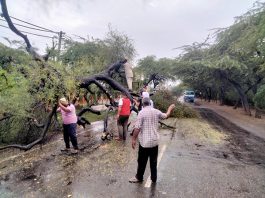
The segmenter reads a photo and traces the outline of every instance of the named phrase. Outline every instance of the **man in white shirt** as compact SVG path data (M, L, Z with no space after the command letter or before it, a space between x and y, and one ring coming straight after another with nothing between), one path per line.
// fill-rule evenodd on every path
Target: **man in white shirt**
M129 90L132 90L133 74L132 68L132 64L127 61L124 65L125 74L128 87Z
M147 90L147 86L143 88L142 97L143 98L150 98L150 97L150 95L148 91ZM154 102L150 99L150 106L153 107L154 107L153 103Z
M143 109L139 112L135 126L133 134L132 143L132 148L135 149L137 136L139 140L138 164L137 172L136 176L130 179L129 182L134 183L142 182L148 158L150 158L151 180L155 183L157 179L157 168L158 146L159 136L158 132L159 122L160 119L165 119L170 116L171 111L175 108L175 104L171 104L168 108L167 112L163 113L157 109L152 108L150 105L150 98L145 97L147 98L143 98Z

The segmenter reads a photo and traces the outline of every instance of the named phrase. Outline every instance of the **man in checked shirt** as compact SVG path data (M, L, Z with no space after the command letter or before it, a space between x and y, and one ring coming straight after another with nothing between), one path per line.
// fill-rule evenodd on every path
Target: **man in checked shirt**
M132 143L132 148L135 149L137 136L139 140L138 162L138 166L137 171L137 175L129 180L130 183L137 183L143 181L143 177L148 159L149 157L150 159L151 179L154 184L157 179L157 166L158 148L158 144L159 136L158 131L159 119L165 119L169 116L171 112L175 107L174 103L170 105L166 113L162 113L162 112L150 106L150 98L143 98L143 109L139 112L135 126L133 134Z

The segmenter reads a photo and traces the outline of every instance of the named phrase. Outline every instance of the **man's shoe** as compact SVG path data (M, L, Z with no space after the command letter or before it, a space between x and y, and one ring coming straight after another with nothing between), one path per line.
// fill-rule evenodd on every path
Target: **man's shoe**
M70 148L65 148L60 150L62 151L60 152L69 152L70 150Z
M135 177L132 178L128 181L131 183L139 183L143 181L144 180L139 180Z
M78 154L79 150L77 149L73 149L72 151L71 149L71 154Z

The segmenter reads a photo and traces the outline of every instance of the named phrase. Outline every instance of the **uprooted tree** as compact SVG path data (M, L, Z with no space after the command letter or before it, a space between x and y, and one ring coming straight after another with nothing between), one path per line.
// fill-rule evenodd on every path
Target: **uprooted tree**
M67 94L67 88L65 84L65 81L60 68L56 67L58 63L51 64L46 56L45 57L38 54L32 46L27 36L17 29L10 18L5 0L1 0L2 15L5 19L10 29L24 40L26 44L26 51L33 57L34 61L27 67L32 67L32 70L40 72L31 76L30 70L24 71L17 71L23 80L24 79L34 76L40 75L40 77L32 80L31 84L27 83L27 87L21 91L27 92L24 103L28 103L27 107L23 112L23 118L17 122L27 122L26 124L34 127L42 131L37 139L25 145L17 144L8 145L0 148L0 150L11 148L16 148L24 150L30 150L34 145L42 143L52 123L55 121L58 97ZM78 82L73 84L71 89L75 89L75 97L79 97L83 89L86 92L92 92L90 87L94 85L97 87L109 98L111 105L115 106L114 100L110 92L110 89L116 90L125 93L130 99L132 102L132 97L129 91L117 81L113 80L113 75L118 72L120 68L126 62L126 58L109 66L103 71L88 77L81 77L74 80ZM18 117L21 118L20 108L9 108L13 111L4 110L1 114L0 122L6 122ZM10 82L11 77L18 81L15 77L9 74L8 71L1 70L1 82L5 82L4 88L0 90L3 94L8 86L18 87L19 85L15 83L12 86ZM86 119L81 117L85 112L90 111L94 113L99 113L94 111L88 107L84 107L79 113L79 124L83 125L89 123ZM33 99L26 102L27 97ZM47 106L52 107L48 112ZM42 116L44 112L46 116ZM42 113L40 109L43 109Z

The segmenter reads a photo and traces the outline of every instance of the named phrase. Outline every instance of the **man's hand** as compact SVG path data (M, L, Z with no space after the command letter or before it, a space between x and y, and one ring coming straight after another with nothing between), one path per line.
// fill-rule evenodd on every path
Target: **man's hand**
M136 139L132 138L132 148L135 149L136 145Z
M140 131L140 129L136 128L134 128L133 131L132 144L132 148L135 149L136 143L137 138Z
M58 105L59 107L63 106L61 102L59 101L58 100Z
M168 108L167 112L166 113L167 116L165 117L168 118L172 111L175 107L175 104L171 104Z
M171 111L172 110L175 108L175 104L171 104L169 107Z

